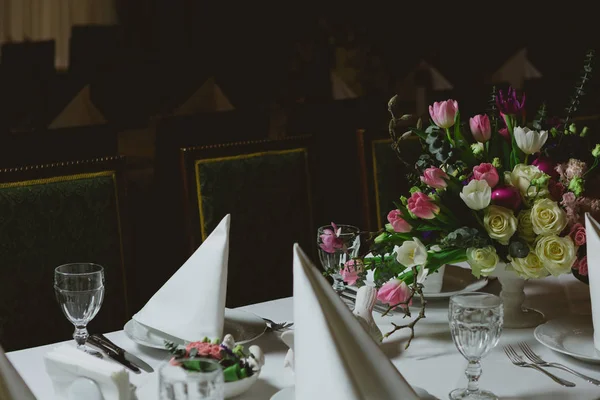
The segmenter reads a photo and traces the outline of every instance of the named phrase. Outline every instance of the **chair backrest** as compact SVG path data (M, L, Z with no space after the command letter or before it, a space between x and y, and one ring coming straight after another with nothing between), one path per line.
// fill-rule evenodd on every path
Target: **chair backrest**
M0 167L5 168L88 159L92 159L118 155L118 146L117 131L107 124L39 130L28 132L0 133Z
M130 316L127 294L127 269L130 264L123 170L124 160L117 157L0 170L0 341L7 351L69 339L73 328L62 314L56 301L53 287L54 269L59 265L72 262L95 262L105 268L105 292L104 303L99 313L90 324L91 330L104 332L121 329Z
M270 140L181 149L184 186L185 209L190 253L197 248L227 213L232 214L227 303L229 307L269 300L292 295L292 258L289 250L294 243L299 243L306 249L316 248L316 234L313 219L312 188L311 179L312 162L311 137L305 136L276 140Z
M412 171L408 166L401 161L392 146L392 140L386 132L359 130L357 136L359 152L358 156L361 167L361 174L360 178L362 189L364 227L370 231L375 231L384 227L387 222L386 217L389 211L395 208L394 202L398 202L401 196L407 194L410 188L410 184L406 174ZM401 142L401 152L406 155L405 161L413 166L422 152L420 142L415 138L410 138Z

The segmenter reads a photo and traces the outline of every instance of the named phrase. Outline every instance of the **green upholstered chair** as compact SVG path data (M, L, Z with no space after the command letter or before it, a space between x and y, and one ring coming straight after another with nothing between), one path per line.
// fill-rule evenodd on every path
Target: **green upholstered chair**
M363 203L363 217L365 226L370 232L382 229L387 222L387 213L394 208L394 203L399 201L400 196L407 195L410 188L410 184L407 178L408 168L398 157L392 146L392 141L386 132L359 130L357 136L359 156L358 156L361 167L361 180ZM412 138L402 141L402 151L406 156L405 160L412 164L416 162L422 150L418 140Z
M313 212L311 182L311 141L309 137L280 139L181 149L183 172L186 217L190 254L201 244L226 214L231 214L230 242L227 305L231 307L275 299L292 295L292 245L297 242L310 254L316 246L316 231L313 225Z
M0 170L0 342L7 351L70 339L74 328L63 315L55 298L53 286L54 267L71 262L95 262L105 268L105 297L101 310L89 325L90 332L103 332L121 329L130 316L128 305L126 268L129 264L128 244L124 200L123 159L118 156L91 160Z

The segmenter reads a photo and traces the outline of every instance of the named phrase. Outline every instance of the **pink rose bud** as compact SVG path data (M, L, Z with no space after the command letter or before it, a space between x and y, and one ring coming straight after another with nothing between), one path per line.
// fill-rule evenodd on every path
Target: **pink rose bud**
M491 134L491 128L489 119L487 115L481 114L470 118L469 123L472 134L474 138L477 142L484 143L490 140Z
M575 263L574 267L576 266L580 275L585 276L589 275L588 274L588 269L587 256L585 256Z
M585 244L586 242L586 232L585 228L581 223L577 223L572 227L570 232L569 235L575 244L577 246L581 246Z
M387 217L388 221L392 226L395 232L402 233L406 233L411 231L412 229L411 225L407 221L402 218L402 213L398 210L393 210L388 213Z
M450 178L448 176L444 171L439 168L435 167L430 167L425 170L423 174L420 178L421 181L431 187L437 189L442 189L448 186L446 180Z
M434 203L430 197L425 194L421 192L415 192L408 200L408 210L418 218L427 219L434 219L440 210L439 206Z
M456 100L448 99L450 100L439 102L434 102L434 104L429 106L429 112L432 119L437 126L444 129L449 128L453 126L455 122L455 117L458 110L458 104Z
M493 204L501 206L510 209L514 211L520 207L521 203L521 196L519 190L514 187L510 186L504 186L496 188L492 191L491 200Z
M476 180L484 180L488 183L491 188L493 188L497 185L499 181L499 177L498 173L496 169L492 164L488 163L483 163L473 168L473 178Z
M394 306L407 301L410 296L410 289L407 284L403 281L396 278L393 278L382 286L377 293L377 299L383 303L392 306Z

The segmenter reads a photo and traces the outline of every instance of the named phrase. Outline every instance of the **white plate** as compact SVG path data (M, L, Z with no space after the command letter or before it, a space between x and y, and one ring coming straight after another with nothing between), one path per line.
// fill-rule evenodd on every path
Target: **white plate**
M224 334L231 334L234 338L237 344L243 344L254 340L261 336L267 328L265 321L261 318L251 313L239 310L231 309L225 309ZM126 335L133 341L141 345L148 347L166 350L164 343L165 340L171 341L177 344L184 344L182 340L173 337L163 336L149 330L144 326L133 320L130 320L125 324L124 329Z
M280 390L271 397L270 400L295 400L295 394L294 385ZM413 387L413 388L421 400L435 400L436 398L431 395L426 391L422 389L417 387Z
M600 363L600 353L594 348L593 333L594 331L591 316L569 316L552 320L540 325L535 329L534 334L535 338L542 344L556 351L590 363Z
M487 278L477 279L472 273L470 269L464 268L454 265L447 265L444 272L443 281L441 292L437 293L424 293L424 297L427 299L433 299L448 298L456 294L465 293L476 291L481 289L487 285L489 281Z

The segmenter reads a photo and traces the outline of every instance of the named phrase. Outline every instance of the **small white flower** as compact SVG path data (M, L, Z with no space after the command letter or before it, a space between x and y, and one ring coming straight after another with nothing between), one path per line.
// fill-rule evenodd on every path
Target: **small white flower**
M531 130L526 127L515 127L513 132L517 145L524 153L529 154L533 154L539 152L547 140L548 138L548 133L545 131L541 131L539 132Z
M438 245L432 245L431 247L430 245L430 250L434 252L441 252L442 250L442 248Z
M465 203L468 207L474 210L481 210L485 208L490 204L491 198L491 188L488 183L484 180L476 180L474 179L465 186L463 188L460 196Z
M427 260L427 249L419 239L413 236L413 241L406 241L400 246L395 246L394 251L396 253L397 261L401 264L408 268L419 265L424 265Z

